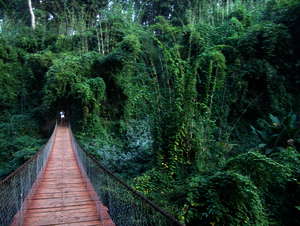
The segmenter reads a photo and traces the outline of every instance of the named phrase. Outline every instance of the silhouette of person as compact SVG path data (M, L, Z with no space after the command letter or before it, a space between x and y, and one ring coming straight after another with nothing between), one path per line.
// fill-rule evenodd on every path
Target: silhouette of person
M64 124L65 120L65 113L62 111L60 111L60 119L62 124Z

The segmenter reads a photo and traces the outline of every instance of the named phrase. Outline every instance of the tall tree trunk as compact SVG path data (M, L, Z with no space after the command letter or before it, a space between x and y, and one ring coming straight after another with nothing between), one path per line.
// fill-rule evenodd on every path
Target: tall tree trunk
M34 31L36 27L35 17L32 6L32 1L30 0L28 0L28 4L31 17L31 26Z

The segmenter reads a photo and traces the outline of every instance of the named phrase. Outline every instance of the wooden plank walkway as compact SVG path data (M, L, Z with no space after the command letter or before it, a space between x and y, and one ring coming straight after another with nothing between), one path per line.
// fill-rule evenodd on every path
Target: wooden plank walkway
M40 225L77 225L84 226L89 225L114 226L114 224L108 215L107 208L101 204L101 221L98 213L95 202L92 198L91 194L78 166L75 155L73 148L72 150L71 140L68 128L58 126L53 149L49 157L44 173L40 179L37 187L28 201L28 207L25 213L23 225L29 226Z

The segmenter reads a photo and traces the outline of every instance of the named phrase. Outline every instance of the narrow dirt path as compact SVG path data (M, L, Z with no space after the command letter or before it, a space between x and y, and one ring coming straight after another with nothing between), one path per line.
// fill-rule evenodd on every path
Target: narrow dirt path
M113 225L111 219L104 219L101 221L97 212L96 205L92 199L85 182L80 172L73 149L72 149L70 136L68 128L64 127L58 127L54 144L53 150L50 155L45 170L45 172L40 179L39 184L36 190L29 201L29 205L24 217L24 225L32 226L35 225L78 225L82 226L89 225Z

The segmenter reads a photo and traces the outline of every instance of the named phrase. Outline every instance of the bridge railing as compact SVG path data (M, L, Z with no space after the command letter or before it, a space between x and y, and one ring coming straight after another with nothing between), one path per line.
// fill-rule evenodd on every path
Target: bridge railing
M12 225L23 225L23 220L24 212L26 209L28 203L28 199L37 185L38 179L43 172L50 153L52 149L56 132L56 126L54 131L48 141L35 155L10 175L0 182L0 225L3 226L14 224Z
M93 156L82 150L71 132L71 138L73 147L77 156L77 160L81 170L85 173L92 185L94 190L100 200L109 210L110 217L117 226L183 226L177 220L134 189L129 186L102 165ZM101 219L101 212L100 217Z

